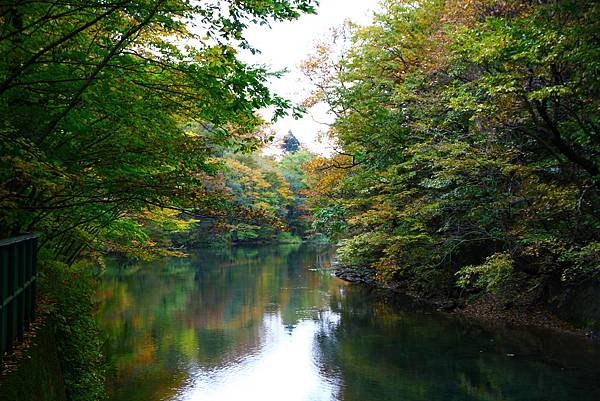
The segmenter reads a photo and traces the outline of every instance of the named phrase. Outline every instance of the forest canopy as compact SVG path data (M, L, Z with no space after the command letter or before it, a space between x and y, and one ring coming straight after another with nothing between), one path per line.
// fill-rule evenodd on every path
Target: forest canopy
M402 282L421 294L457 295L466 290L501 293L516 302L525 298L548 297L552 289L596 278L600 270L600 45L600 5L594 1L542 1L434 0L412 1L384 1L373 25L364 27L349 24L333 33L333 41L321 43L302 67L317 89L308 103L326 102L336 118L330 131L339 151L332 159L317 158L309 164L311 196L316 228L342 242L337 254L341 264L388 282ZM340 38L350 38L346 49L339 51Z
M244 37L244 29L249 25L297 18L304 13L313 13L316 2L311 0L209 1L198 2L185 0L117 1L60 0L50 1L18 1L0 2L0 52L0 111L2 118L0 130L0 236L6 237L26 232L39 232L42 236L40 245L56 257L71 263L83 252L102 250L108 241L130 249L148 241L133 217L153 213L158 220L185 215L187 220L219 216L232 208L230 200L213 178L222 167L215 157L224 150L249 151L258 149L268 137L260 132L265 121L256 113L261 108L272 107L275 118L298 111L288 101L270 92L265 83L276 74L263 67L244 64L238 57L239 50L256 51Z
M0 230L3 237L39 231L43 250L70 264L82 254L110 250L142 257L150 248L192 246L207 232L220 240L239 242L304 237L314 229L341 243L338 253L340 263L362 269L384 281L405 281L421 292L499 291L524 286L542 291L553 283L574 283L596 277L600 263L599 181L600 147L599 61L600 7L593 1L460 0L384 1L371 26L346 25L333 33L332 43L322 42L302 68L317 88L306 104L325 102L336 117L329 133L338 151L330 159L306 153L291 132L283 140L281 161L259 154L270 137L257 110L270 106L276 118L301 111L268 90L266 81L279 74L239 61L239 51L257 51L242 35L249 24L266 24L314 12L314 0L202 2L175 0L99 2L59 0L55 2L17 1L0 5L1 93Z

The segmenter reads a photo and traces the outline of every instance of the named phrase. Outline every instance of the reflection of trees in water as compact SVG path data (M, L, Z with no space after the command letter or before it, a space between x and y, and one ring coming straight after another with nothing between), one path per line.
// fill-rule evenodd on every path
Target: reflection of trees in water
M280 313L284 325L294 327L300 319L306 318L327 305L328 284L317 275L308 271L307 266L312 268L319 252L292 245L198 252L188 259L166 259L124 267L112 266L107 271L101 296L100 318L109 336L109 356L116 369L116 381L124 388L133 381L138 386L156 389L174 386L169 381L182 372L182 362L208 369L218 369L257 351L264 344L265 338L263 319L266 315ZM307 314L298 314L298 310L311 311ZM150 395L149 400L159 398Z
M325 326L317 335L319 365L324 375L335 377L342 383L339 398L346 401L385 400L511 400L594 400L600 387L595 360L600 357L598 350L590 353L587 343L554 334L540 335L529 330L497 329L493 331L430 311L407 300L397 302L380 292L354 287L345 287L331 297L331 309L340 315L339 323L333 327ZM579 366L579 371L564 375L566 366ZM553 348L552 344L564 344L565 340L572 345L567 348ZM541 350L554 357L550 359L541 354Z
M172 391L188 383L190 371L223 369L262 351L274 320L292 333L302 321L311 320L316 328L313 352L322 377L339 391L338 398L345 401L394 400L567 400L592 400L600 387L596 361L600 359L598 348L570 337L465 323L404 299L388 297L385 292L348 285L328 278L326 273L308 270L327 266L329 256L326 251L296 247L245 248L229 251L201 252L188 259L165 259L151 263L109 268L104 281L100 315L110 339L108 351L115 368L116 384L122 388L115 399L126 401L168 399Z

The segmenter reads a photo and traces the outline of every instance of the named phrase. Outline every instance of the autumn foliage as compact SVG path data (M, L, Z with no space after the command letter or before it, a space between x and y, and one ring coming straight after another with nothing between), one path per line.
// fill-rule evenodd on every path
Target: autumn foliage
M483 291L502 294L515 303L541 299L550 301L567 288L597 279L600 265L600 191L600 108L599 63L600 6L592 1L531 2L527 1L442 0L406 1L383 1L383 9L371 26L341 28L350 39L340 53L339 34L329 43L320 44L303 68L318 88L310 102L325 101L337 118L330 131L339 152L330 159L315 159L309 167L316 227L341 242L337 257L344 265L368 272L383 281L401 282L422 293L454 295Z

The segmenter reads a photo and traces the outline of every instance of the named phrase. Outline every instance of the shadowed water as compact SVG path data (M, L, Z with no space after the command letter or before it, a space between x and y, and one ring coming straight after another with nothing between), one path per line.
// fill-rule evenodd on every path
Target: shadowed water
M331 253L326 249L288 245L198 252L185 259L168 258L146 263L111 262L103 279L99 317L107 337L107 352L111 366L109 388L112 400L133 401L173 400L222 401L250 400L265 401L364 401L499 400L512 401L597 400L600 393L600 348L580 338L541 330L488 327L441 314L403 298L380 291L348 285L328 274Z

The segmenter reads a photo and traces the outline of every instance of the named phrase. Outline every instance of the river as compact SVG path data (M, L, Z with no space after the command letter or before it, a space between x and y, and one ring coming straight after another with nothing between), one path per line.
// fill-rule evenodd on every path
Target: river
M150 262L109 261L100 292L99 318L107 339L106 350L109 361L109 391L111 401L330 401L455 401L483 400L508 401L598 400L600 392L600 347L576 336L529 328L515 328L477 323L438 312L409 299L378 290L348 284L328 274L332 251L307 245L282 245L198 251L183 259L165 258Z

